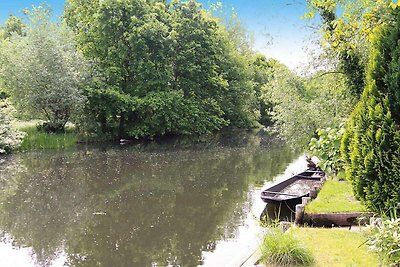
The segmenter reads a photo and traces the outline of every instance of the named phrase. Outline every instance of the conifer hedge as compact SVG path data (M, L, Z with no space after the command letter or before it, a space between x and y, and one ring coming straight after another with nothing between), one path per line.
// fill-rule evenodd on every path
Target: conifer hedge
M352 183L356 195L371 211L385 212L397 206L400 201L400 131L399 126L400 118L400 13L397 8L393 13L393 21L381 26L374 36L374 47L371 52L372 56L367 70L366 85L362 97L351 115L341 142L341 154L345 163L346 176Z

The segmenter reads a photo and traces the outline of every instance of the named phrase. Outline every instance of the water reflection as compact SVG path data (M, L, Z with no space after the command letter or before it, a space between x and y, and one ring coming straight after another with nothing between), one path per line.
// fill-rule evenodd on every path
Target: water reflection
M278 221L282 221L293 222L295 218L295 206L291 206L286 203L281 203L277 204L273 203L269 203L267 204L266 204L264 209L260 216L260 220L263 224L267 225L271 223L275 223Z
M134 147L118 148L83 148L72 151L58 152L33 152L21 154L8 159L0 165L0 226L2 242L0 248L0 254L9 246L31 256L24 266L66 266L138 266L165 265L196 266L203 263L205 253L214 252L219 241L234 239L240 226L247 224L248 214L256 198L251 193L253 188L264 184L266 179L271 178L282 172L296 154L281 146L262 148L257 144L251 147L215 147L207 149L157 149L145 150Z

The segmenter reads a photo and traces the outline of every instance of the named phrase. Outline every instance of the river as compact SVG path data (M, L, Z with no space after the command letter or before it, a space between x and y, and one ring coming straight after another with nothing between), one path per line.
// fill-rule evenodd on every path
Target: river
M244 145L213 144L209 146L191 147L154 145L106 146L81 146L74 149L62 151L35 151L20 153L1 159L0 170L0 267L57 266L108 266L112 267L131 266L234 266L260 242L259 234L262 230L258 221L264 206L259 197L261 189L273 179L304 166L297 160L299 155L282 145L257 141Z

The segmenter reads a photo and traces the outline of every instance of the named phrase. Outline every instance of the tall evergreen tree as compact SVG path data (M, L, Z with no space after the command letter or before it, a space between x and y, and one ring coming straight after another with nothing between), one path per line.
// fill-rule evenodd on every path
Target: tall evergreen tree
M380 27L375 35L374 46L368 68L367 79L367 84L360 101L351 115L347 128L342 140L341 151L345 162L346 174L348 178L352 183L356 194L366 205L370 210L383 211L394 208L400 201L400 159L400 133L399 129L400 117L399 107L400 85L400 42L400 13L398 8L393 12L396 21Z

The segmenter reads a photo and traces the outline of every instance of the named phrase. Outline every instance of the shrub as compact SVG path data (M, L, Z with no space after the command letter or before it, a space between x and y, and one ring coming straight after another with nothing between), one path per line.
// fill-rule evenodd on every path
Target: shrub
M0 89L0 100L3 100L8 98L9 97L9 93L5 90L1 88Z
M64 126L61 124L49 122L44 122L37 125L37 129L38 131L42 131L48 133L64 133L65 131L65 126Z
M381 220L382 219L377 219L374 224L369 225L367 230L368 236L367 245L369 246L370 250L376 252L379 256L380 259L385 266L400 266L400 219L391 219Z
M199 134L197 135L207 134L220 129L224 126L228 125L229 122L221 118L223 112L215 101L208 101L184 97L183 93L171 91L172 92L166 92L150 93L139 102L137 109L138 117L140 122L130 129L129 133L130 137L138 138L160 136L167 134L188 135Z
M375 44L368 70L366 87L360 101L351 115L342 139L341 152L345 165L346 176L352 183L356 196L371 210L376 211L389 210L400 201L400 193L398 189L400 185L400 142L400 132L398 126L400 119L400 85L399 72L400 36L400 19L399 10L394 10L398 22L381 26L380 30L375 34Z
M335 75L323 76L323 78L316 76L309 79L305 79L298 76L294 73L283 67L277 67L274 71L274 77L263 88L263 94L264 102L271 104L269 115L274 123L274 127L277 131L287 142L295 147L306 148L318 128L324 129L333 125L339 125L348 115L354 107L353 98L346 93L344 80Z
M340 150L340 141L342 137L344 130L344 125L340 124L338 128L334 128L318 129L317 132L318 138L312 138L309 145L309 148L312 154L318 157L320 161L319 165L325 172L337 174L340 169L341 165Z
M24 135L24 134L17 130L12 126L12 119L13 119L12 115L13 109L11 105L6 101L2 100L0 103L0 154L9 153L13 149L17 148L20 144Z
M295 237L291 231L285 232L286 233L281 232L279 228L272 228L265 238L262 245L262 254L261 261L264 263L281 266L306 265L304 266L311 265L314 261L313 255L310 250L303 245L299 239Z
M86 62L77 50L72 32L67 27L51 22L49 11L40 6L34 8L30 11L26 11L30 23L25 35L13 35L1 43L0 50L0 77L4 81L3 86L9 92L19 111L27 111L33 116L47 119L46 131L56 131L64 130L65 125L80 112L86 100L82 93L81 87L86 79Z

